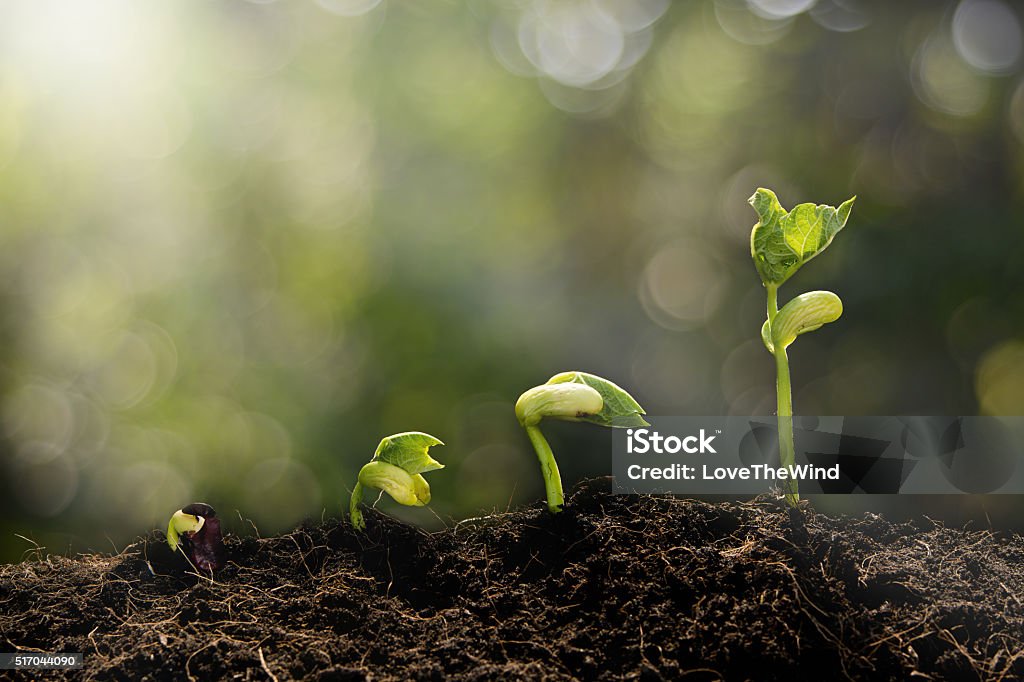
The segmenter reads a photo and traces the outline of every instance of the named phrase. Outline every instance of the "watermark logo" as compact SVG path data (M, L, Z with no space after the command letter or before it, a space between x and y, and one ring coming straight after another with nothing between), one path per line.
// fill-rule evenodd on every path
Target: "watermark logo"
M1024 417L793 417L795 460L792 466L780 466L777 417L762 417L648 417L650 427L618 430L613 435L613 477L616 492L751 495L761 494L781 481L796 480L804 494L877 494L1024 493Z
M717 435L710 435L702 427L697 435L681 437L674 435L662 436L659 432L644 428L642 429L627 429L627 453L632 454L676 454L682 452L689 454L717 454L712 444ZM721 433L718 429L715 434Z

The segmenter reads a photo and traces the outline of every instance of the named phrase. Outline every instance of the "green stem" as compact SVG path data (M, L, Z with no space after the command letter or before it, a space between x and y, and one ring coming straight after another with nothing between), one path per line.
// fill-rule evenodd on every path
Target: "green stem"
M564 498L559 469L550 446L541 432L538 426L525 426L527 433L539 459L545 484L548 507L551 513L557 513L561 511L564 503Z
M795 452L792 417L792 394L788 357L785 347L776 347L773 353L776 359L777 377L777 412L781 467L788 467L795 464ZM767 299L767 314L770 327L779 311L777 297L778 289L776 285L766 285ZM786 492L785 497L788 504L794 507L799 500L797 481L788 478L785 485Z
M776 348L775 354L777 370L777 412L780 450L780 463L782 467L787 468L795 465L795 454L792 412L792 399L790 377L787 352L785 348ZM797 482L791 478L786 480L784 487L786 491L786 502L794 507L799 499Z
M351 494L349 509L350 515L350 522L354 528L361 531L365 529L365 521L359 507L363 498L363 487L361 483L357 482Z

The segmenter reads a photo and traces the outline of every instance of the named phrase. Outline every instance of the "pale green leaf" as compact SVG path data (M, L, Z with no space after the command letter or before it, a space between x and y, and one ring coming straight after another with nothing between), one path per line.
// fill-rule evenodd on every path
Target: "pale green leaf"
M523 426L537 425L543 418L551 418L569 421L585 421L592 415L600 413L603 407L603 398L598 391L586 384L572 382L568 383L546 384L532 388L521 395L515 406L516 415Z
M645 411L626 391L611 381L583 372L573 371L558 374L551 378L546 384L577 383L589 386L597 391L601 396L603 403L601 411L595 414L579 416L579 420L605 426L621 428L634 427L641 427L650 425L643 418Z
M399 467L410 474L416 474L444 468L444 465L433 459L429 454L429 448L435 445L443 445L442 441L428 434L420 432L405 432L386 437L380 442L372 461L382 461Z
M780 285L796 272L800 267L823 251L847 222L855 197L843 202L838 209L828 205L800 204L790 212L784 210L771 190L759 188L749 201L760 219L751 231L751 251L754 263L765 285Z
M775 347L786 348L801 334L818 329L825 324L836 321L842 315L843 309L842 302L836 294L828 291L812 291L793 298L783 307L775 317L771 327L772 342Z
M375 460L368 463L360 471L358 477L359 483L366 487L379 489L385 491L397 502L406 506L423 506L430 502L430 488L426 480L420 474L411 474L402 468L384 461Z

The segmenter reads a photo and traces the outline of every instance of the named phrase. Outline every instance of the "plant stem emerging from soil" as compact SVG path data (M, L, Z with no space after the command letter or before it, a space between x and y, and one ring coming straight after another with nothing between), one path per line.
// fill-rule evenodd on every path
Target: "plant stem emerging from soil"
M643 417L644 411L626 391L609 380L585 372L571 371L557 374L542 385L529 389L520 396L515 405L516 417L526 431L539 459L545 484L548 508L552 514L562 511L564 497L560 474L553 452L538 426L543 419L548 418L570 421L584 421L608 427L621 428L648 426Z
M785 468L795 464L795 453L792 416L792 394L788 355L785 347L776 347L773 354L776 360L777 378L777 410L780 462L781 466ZM778 313L777 297L778 287L774 285L767 285L767 315L770 326ZM785 499L789 505L795 505L799 500L798 487L796 481L790 478L784 482Z
M363 498L363 487L361 483L357 482L351 493L349 509L350 521L353 527L358 530L365 530L365 521L359 507Z
M527 434L536 452L541 465L545 486L548 507L551 513L557 513L561 511L564 503L564 495L558 466L550 446L537 425L525 427Z
M834 237L845 225L853 205L854 197L842 203L838 208L807 203L798 205L791 211L783 210L774 192L760 187L748 201L760 217L751 232L751 255L766 290L767 302L767 319L761 330L762 342L776 360L777 380L777 407L780 465L785 468L795 466L795 451L792 418L792 394L787 349L799 335L815 330L838 319L842 313L842 303L838 296L829 291L811 291L793 298L780 310L778 304L778 288L804 264L828 247ZM784 489L786 502L794 507L799 500L797 480L787 477Z

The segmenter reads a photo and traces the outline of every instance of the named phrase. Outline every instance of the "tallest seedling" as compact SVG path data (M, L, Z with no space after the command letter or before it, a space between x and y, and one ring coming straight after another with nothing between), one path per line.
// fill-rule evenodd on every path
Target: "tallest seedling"
M838 319L842 313L842 302L836 294L826 291L812 291L795 297L779 310L777 289L807 262L825 250L847 222L855 197L844 202L838 207L808 203L798 205L789 212L783 209L774 193L760 187L748 201L760 217L751 234L751 254L767 293L767 319L760 332L765 346L776 359L779 445L781 466L788 467L795 463L792 417L792 400L787 349L800 334L815 330ZM785 498L790 505L795 505L799 498L797 482L788 478Z

